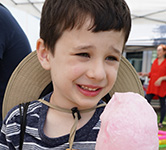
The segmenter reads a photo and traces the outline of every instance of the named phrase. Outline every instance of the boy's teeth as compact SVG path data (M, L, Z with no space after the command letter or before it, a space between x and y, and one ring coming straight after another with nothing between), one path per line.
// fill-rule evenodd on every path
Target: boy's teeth
M81 88L87 90L92 91L96 91L98 89L96 88L90 88L85 86L81 86Z

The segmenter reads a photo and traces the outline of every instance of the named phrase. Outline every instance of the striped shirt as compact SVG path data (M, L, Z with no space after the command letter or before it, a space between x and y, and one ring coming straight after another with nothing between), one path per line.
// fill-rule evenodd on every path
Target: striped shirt
M44 124L46 119L46 115L48 110L48 106L38 101L34 101L30 103L30 104L27 111L27 121L25 135L24 134L23 150L48 150L46 149L53 150L64 150L69 147L68 138L69 140L69 134L56 138L50 138L44 134L43 127L44 129ZM0 133L0 150L18 150L19 148L20 134L20 114L19 107L17 106L10 110L5 119ZM78 129L76 133L75 138L73 145L73 149L86 150L94 150L95 148L97 135L99 131L100 127L100 122L99 118L101 114L103 111L104 107L100 107L102 108L97 108L93 116L82 128ZM51 100L50 99L51 94L49 94L43 98L47 101ZM98 102L102 104L102 101Z

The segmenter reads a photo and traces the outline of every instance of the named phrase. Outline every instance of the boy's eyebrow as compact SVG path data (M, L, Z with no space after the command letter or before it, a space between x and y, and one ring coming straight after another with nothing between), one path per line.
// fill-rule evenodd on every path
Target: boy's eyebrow
M108 48L112 51L113 51L119 55L123 54L121 53L123 52L119 52L121 51L113 47Z
M74 47L74 49L79 50L89 49L95 47L91 45L82 45L80 46Z
M90 45L83 45L75 47L74 48L74 49L79 50L84 50L94 48L94 46ZM109 50L113 51L119 55L121 55L121 54L120 50L117 49L111 46L109 49Z

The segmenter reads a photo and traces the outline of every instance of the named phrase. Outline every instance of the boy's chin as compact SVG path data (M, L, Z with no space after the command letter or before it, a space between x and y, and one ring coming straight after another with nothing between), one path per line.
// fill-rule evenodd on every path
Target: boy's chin
M87 102L85 99L85 101L77 103L78 106L77 106L79 110L87 109L95 107L97 105L98 101L95 101L95 102L91 100L87 100Z

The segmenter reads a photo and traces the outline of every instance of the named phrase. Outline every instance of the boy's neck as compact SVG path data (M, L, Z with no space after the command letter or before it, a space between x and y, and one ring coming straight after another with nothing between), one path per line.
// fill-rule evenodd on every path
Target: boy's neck
M44 133L49 137L53 138L62 136L70 133L70 131L74 123L74 119L72 115L73 114L58 111L51 108L49 108L47 114L44 127ZM81 113L81 118L78 122L77 129L79 129L85 125L92 117L95 111L96 110L92 110L92 111L85 113Z

